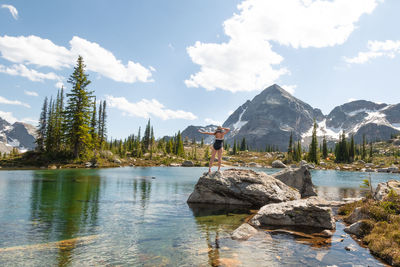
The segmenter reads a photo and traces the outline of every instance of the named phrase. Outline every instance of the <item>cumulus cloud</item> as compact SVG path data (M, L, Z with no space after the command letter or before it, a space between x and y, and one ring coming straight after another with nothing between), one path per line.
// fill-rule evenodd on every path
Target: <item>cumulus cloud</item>
M295 87L296 89L297 85L282 85L281 87L286 91L292 95L295 93Z
M2 111L0 109L0 118L1 118L12 124L16 122L17 121L19 121L13 116L12 112L8 112Z
M0 8L3 8L8 9L14 19L17 20L18 18L18 11L15 7L11 5L4 4L0 6L2 7Z
M343 44L356 27L356 23L362 14L370 14L380 0L335 0L331 1L311 0L282 0L278 1L266 0L244 0L238 7L239 12L224 22L224 32L229 38L229 42L219 43L204 43L198 42L187 48L187 52L194 63L200 66L200 71L192 75L184 83L189 87L202 87L208 90L220 89L234 92L259 90L274 82L281 76L288 73L288 70L280 65L284 58L273 50L272 42L282 45L298 48L313 47L317 48L333 46Z
M354 64L362 64L379 57L386 57L393 58L400 53L400 41L387 40L385 41L368 41L367 46L367 51L358 53L357 56L350 58L345 57L344 59L347 63Z
M214 120L210 118L205 118L204 121L207 125L211 125L210 124L219 126L223 124L219 121Z
M1 96L0 97L0 104L14 105L18 105L23 106L29 108L30 108L30 105L17 100L9 100Z
M137 117L148 118L154 116L163 119L161 120L176 119L182 119L193 120L197 118L193 113L181 110L174 110L168 109L162 104L155 99L150 100L144 99L138 102L134 103L130 102L124 97L106 96L106 100L109 107L115 108L122 111L124 115Z
M33 96L37 97L38 95L38 93L34 91L32 91L24 90L24 93L29 96Z
M140 64L129 60L125 65L119 60L109 51L102 47L97 43L88 41L75 35L70 42L70 49L55 44L50 40L35 36L20 36L16 37L4 35L6 36L0 36L0 52L2 57L7 60L16 63L28 65L34 65L40 67L49 67L57 70L62 68L71 67L75 65L78 55L82 55L88 70L98 73L113 80L120 82L132 83L137 82L152 82L151 75L152 70L144 67Z
M56 83L55 86L56 88L61 89L63 87L65 87L64 83L60 81Z
M37 71L33 69L28 69L25 65L21 64L15 64L10 67L6 67L6 66L0 64L0 73L4 73L15 76L21 76L27 78L32 81L39 81L41 82L45 80L61 80L62 78L63 77L59 76L52 72L46 73L42 73Z
M2 111L0 109L0 118L3 119L12 124L16 122L22 122L31 124L35 125L39 122L37 121L39 120L28 117L22 119L18 119L14 116L12 112L8 112Z

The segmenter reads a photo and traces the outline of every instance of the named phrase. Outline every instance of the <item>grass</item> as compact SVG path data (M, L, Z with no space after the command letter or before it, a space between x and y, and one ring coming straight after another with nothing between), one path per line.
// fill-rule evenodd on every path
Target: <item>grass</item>
M400 266L400 196L391 191L383 201L377 201L371 198L364 199L364 200L342 206L339 210L339 214L344 216L344 221L350 215L355 208L360 207L362 212L368 215L368 219L362 221L362 242L366 244L372 253L383 259L393 266Z

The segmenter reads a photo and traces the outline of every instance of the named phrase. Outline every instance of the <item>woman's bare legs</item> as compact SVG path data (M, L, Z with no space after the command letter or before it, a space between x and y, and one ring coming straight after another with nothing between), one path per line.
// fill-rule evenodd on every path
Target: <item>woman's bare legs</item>
M217 151L218 153L218 171L220 171L221 164L222 158L222 156L223 148L222 148Z
M209 173L211 172L211 168L213 164L215 157L215 155L217 151L212 147L212 153L209 164Z

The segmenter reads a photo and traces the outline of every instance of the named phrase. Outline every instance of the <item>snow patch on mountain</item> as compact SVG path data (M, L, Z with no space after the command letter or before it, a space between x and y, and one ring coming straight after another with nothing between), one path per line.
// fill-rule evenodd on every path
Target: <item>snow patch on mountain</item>
M326 136L327 139L338 139L339 135L342 130L341 128L337 128L329 127L326 126L326 119L321 120L323 121L317 122L317 136ZM310 129L301 135L302 139L303 142L305 138L308 137L312 136L313 129L313 125Z
M237 134L243 126L247 124L248 121L242 121L242 117L245 112L246 112L247 108L247 106L241 113L239 116L238 121L232 125L233 129L232 128L231 135L233 136Z

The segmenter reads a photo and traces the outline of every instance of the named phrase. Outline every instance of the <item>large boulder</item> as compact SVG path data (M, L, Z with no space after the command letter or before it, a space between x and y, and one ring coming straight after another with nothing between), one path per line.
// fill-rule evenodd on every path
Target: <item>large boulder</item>
M189 203L229 204L238 205L246 205L260 207L270 203L275 203L299 199L302 198L298 190L288 186L275 178L262 172L256 172L252 170L234 169L229 169L221 172L216 172L211 174L205 173L201 176L196 185L193 192L189 197L187 201Z
M400 181L396 180L389 180L391 181L379 183L374 194L374 198L378 200L381 200L385 198L389 193L392 189L397 195L400 195Z
M250 221L251 224L257 226L303 226L330 229L335 229L335 222L332 210L330 207L325 207L319 206L319 200L316 198L307 198L309 199L304 199L266 205L261 208L258 212Z
M306 166L303 166L299 168L292 168L294 169L289 168L276 173L271 176L281 181L287 185L291 187L296 188L300 193L302 198L312 196L318 196L314 189L310 173Z
M287 168L287 167L283 162L279 160L276 160L272 162L271 166L274 168Z
M346 233L355 235L358 237L362 237L366 235L371 231L373 227L373 223L370 222L372 221L364 220L360 220L362 221L358 221L346 227L344 230Z

